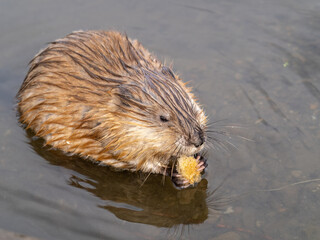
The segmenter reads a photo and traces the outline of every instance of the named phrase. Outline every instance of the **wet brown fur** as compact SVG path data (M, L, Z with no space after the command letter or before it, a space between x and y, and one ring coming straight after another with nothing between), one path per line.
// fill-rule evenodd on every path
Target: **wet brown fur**
M182 155L191 155L201 150L203 145L196 147L194 143L199 142L199 135L205 138L206 118L202 110L197 104L190 91L175 73L152 56L138 41L129 39L124 35L117 32L95 31L79 31L70 34L64 38L53 42L30 62L30 69L17 95L20 114L20 121L35 132L37 136L44 138L47 144L67 152L77 154L120 169L137 170L148 172L160 173L167 168L172 158ZM162 121L159 116L165 117Z

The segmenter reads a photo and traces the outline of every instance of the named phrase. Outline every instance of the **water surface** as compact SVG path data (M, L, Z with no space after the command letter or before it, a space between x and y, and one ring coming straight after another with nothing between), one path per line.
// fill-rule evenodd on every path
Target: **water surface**
M320 182L315 180L320 176L320 5L318 0L300 1L296 0L190 1L42 1L16 1L2 0L0 6L0 229L43 239L161 239L302 239L318 239L320 235ZM231 136L218 136L224 143L214 143L208 151L208 168L205 177L197 187L180 191L174 188L169 179L164 179L160 176L151 176L144 182L146 175L138 173L117 173L59 152L42 147L42 140L34 137L17 124L14 97L27 71L27 63L46 43L79 29L117 29L140 41L161 59L173 64L184 80L189 81L197 97L205 109L215 129L225 129Z

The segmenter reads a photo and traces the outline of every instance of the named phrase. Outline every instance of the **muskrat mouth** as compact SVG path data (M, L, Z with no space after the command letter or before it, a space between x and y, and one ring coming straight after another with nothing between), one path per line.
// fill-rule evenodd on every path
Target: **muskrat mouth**
M199 158L197 157L201 156L200 152L194 154L194 158Z

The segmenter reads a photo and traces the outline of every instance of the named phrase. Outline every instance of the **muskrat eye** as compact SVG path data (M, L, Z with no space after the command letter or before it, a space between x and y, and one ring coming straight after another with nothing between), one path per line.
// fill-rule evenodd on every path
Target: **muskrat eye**
M163 122L168 122L169 120L166 116L160 115L160 120Z

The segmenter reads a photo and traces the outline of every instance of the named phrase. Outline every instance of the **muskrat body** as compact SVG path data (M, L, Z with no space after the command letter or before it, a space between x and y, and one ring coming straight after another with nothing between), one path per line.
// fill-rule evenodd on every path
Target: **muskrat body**
M45 143L68 153L76 154L113 167L119 169L157 173L164 173L173 166L175 159L183 155L190 156L197 154L203 149L206 138L206 118L203 111L196 102L194 97L184 83L170 68L165 66L144 48L139 42L117 32L97 31L77 31L53 42L30 61L30 69L17 95L21 122L28 128L32 129L37 136L44 138Z

